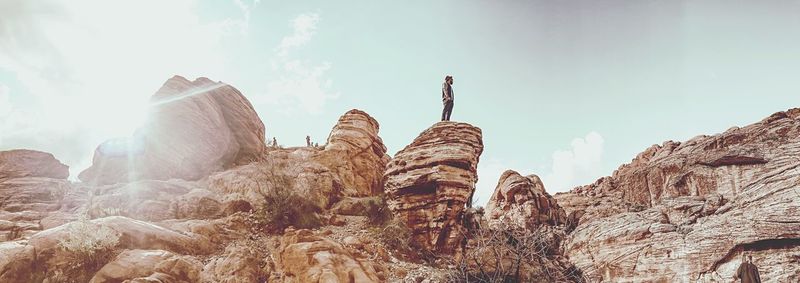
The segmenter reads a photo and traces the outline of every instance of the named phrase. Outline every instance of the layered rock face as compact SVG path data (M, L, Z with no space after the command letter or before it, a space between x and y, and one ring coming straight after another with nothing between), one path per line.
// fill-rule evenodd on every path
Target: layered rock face
M200 179L210 173L260 159L266 150L264 126L249 101L237 90L229 85L204 78L191 81L179 76L175 76L167 81L151 98L151 107L147 122L131 138L111 140L100 145L95 152L92 166L81 173L79 177L82 181L97 184L109 184L146 179L161 180L176 178L188 180Z
M378 134L380 128L378 122L368 114L360 110L355 109L349 111L340 117L337 123L333 128L322 151L312 157L312 159L324 165L340 178L346 196L361 197L378 195L383 191L383 173L390 159L386 148Z
M635 282L650 281L730 281L740 262L739 255L743 252L751 252L764 280L769 281L792 282L798 280L800 251L800 173L797 169L800 154L800 109L792 109L785 112L778 112L759 122L742 128L733 128L715 136L700 136L683 143L670 141L650 148L640 154L629 164L623 165L612 176L600 179L596 183L554 196L569 213L571 218L579 223L565 243L566 252L574 263L594 280Z
M447 122L439 122L421 133L412 143L397 153L387 167L384 177L388 205L395 215L410 227L413 241L428 251L448 254L457 250L463 237L461 222L462 214L474 191L477 180L476 172L479 158L483 150L481 129L465 123Z
M521 228L532 228L541 224L554 225L566 224L567 220L566 212L558 205L556 200L546 192L543 184L539 177L535 175L522 176L517 171L507 170L500 177L494 193L487 204L485 213L490 227L499 223L511 223Z
M44 227L49 227L55 222L62 222L59 218L59 211L63 209L69 210L71 205L63 200L70 198L69 194L72 190L72 184L66 180L69 174L67 166L56 160L52 154L29 150L0 151L0 240L12 240L28 236L40 230Z
M0 180L13 178L34 177L39 177L57 179L66 179L69 175L68 167L57 160L52 154L48 153L30 150L11 150L7 151L0 151Z

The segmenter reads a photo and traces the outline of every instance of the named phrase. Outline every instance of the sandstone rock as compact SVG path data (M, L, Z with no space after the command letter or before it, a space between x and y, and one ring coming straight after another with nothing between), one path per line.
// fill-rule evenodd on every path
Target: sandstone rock
M33 263L35 262L36 258L35 250L33 246L29 245L24 241L16 241L12 242L0 242L0 270L0 282L30 282L32 279L32 275Z
M6 179L26 177L40 177L58 179L66 179L69 175L69 171L67 166L59 162L52 154L44 152L30 150L18 149L19 150L0 151L0 181Z
M513 170L507 170L500 177L494 193L487 203L486 214L490 226L495 225L499 222L512 223L521 228L531 228L541 224L554 225L566 224L567 220L567 214L546 191L542 182L537 175L522 176Z
M378 271L380 267L371 262L364 259L357 259L347 250L339 244L328 239L317 236L308 230L288 231L281 239L281 246L277 255L276 269L282 272L282 276L274 276L270 278L270 282L278 280L284 282L381 282L386 279L378 276Z
M242 283L257 282L262 273L259 269L260 263L258 259L259 255L249 248L242 246L232 246L226 248L224 255L213 259L206 264L201 274L201 282L207 282L230 283Z
M119 254L115 259L104 266L92 277L90 283L121 282L125 280L148 276L152 274L157 264L169 258L174 257L174 254L161 250L126 250Z
M93 189L93 196L88 205L88 215L94 218L110 216L124 216L140 220L157 221L172 219L184 219L188 218L207 219L215 218L220 215L223 208L218 195L200 187L196 184L180 180L162 181L145 180L124 184L118 184L99 187Z
M734 128L715 136L700 136L682 143L672 141L647 149L628 164L621 166L612 176L600 179L596 183L554 196L558 201L579 223L565 243L566 255L594 281L687 281L704 280L729 281L739 263L738 256L743 251L754 252L758 258L769 254L770 260L762 260L759 266L764 281L792 281L798 269L791 259L800 256L797 252L800 241L800 201L800 174L797 169L800 150L800 108L777 113L757 123L741 128Z
M481 129L465 123L447 122L439 122L423 132L409 145L395 155L394 159L390 162L384 175L388 206L398 218L405 222L412 231L413 240L427 250L446 254L455 252L463 236L461 229L461 218L466 204L471 201L477 179L476 170L480 155L483 150Z
M228 195L228 198L240 198L246 200L257 207L263 205L263 195L276 187L289 187L294 192L306 196L322 208L328 208L344 196L370 196L378 194L382 187L382 173L389 159L384 145L378 135L378 124L372 117L360 110L351 110L344 114L332 131L327 143L323 149L314 147L280 148L269 148L265 156L266 161L251 164L215 174L209 177L210 190Z
M175 76L167 81L151 99L152 104L148 120L130 139L110 140L100 145L95 152L92 166L81 173L79 177L82 181L99 184L110 184L144 179L165 180L173 178L196 180L204 177L213 172L261 159L266 149L264 141L265 137L264 126L249 101L237 90L229 85L203 78L191 82L180 76Z
M379 130L379 124L374 118L361 110L353 109L341 116L328 137L327 143L322 151L313 156L313 159L329 168L341 181L344 187L344 195L361 197L377 195L383 191L383 173L390 158L386 153L387 149L378 134Z
M14 240L27 237L41 230L43 220L51 216L66 205L65 196L74 189L68 180L38 177L22 177L19 178L0 180L0 241Z

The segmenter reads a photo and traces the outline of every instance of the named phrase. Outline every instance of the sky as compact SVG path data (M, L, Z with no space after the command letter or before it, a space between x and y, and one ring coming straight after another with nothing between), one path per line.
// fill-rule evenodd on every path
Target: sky
M771 114L800 105L800 1L663 1L649 0L565 1L304 1L230 0L121 1L99 0L0 0L0 150L26 148L50 152L69 166L73 178L89 165L94 148L105 139L128 136L144 118L148 98L171 76L180 75L192 79L202 76L234 85L252 102L267 129L267 136L286 146L305 145L305 135L322 144L339 116L353 108L365 110L381 123L380 135L392 156L439 119L442 108L440 86L446 73L455 76L453 119L482 128L485 148L478 167L477 203L488 201L502 172L508 169L541 176L549 193L568 190L610 174L649 146L668 140L684 141L701 134L712 134L756 122Z

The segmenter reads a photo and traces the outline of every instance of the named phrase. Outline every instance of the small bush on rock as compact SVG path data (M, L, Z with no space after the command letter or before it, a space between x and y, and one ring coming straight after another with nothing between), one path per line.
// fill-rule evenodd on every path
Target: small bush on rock
M289 188L283 187L276 187L263 194L265 205L259 210L258 214L262 216L267 227L270 231L280 232L290 226L303 229L312 229L320 227L323 222L318 214L322 212L322 209L314 203L304 197L292 192Z
M59 247L68 253L71 258L70 262L76 263L72 268L74 274L69 277L78 278L89 275L100 268L114 256L114 249L119 242L119 235L111 228L105 226L95 225L84 216L77 221L68 224L66 228L69 232L69 237L59 240Z
M371 225L382 225L386 223L392 219L392 214L387 205L383 196L379 196L368 199L366 203L365 208L368 219L368 223Z

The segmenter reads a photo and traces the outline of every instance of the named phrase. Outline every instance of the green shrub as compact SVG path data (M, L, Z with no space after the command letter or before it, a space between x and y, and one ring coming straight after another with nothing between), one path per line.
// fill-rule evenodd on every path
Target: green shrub
M304 197L292 192L290 187L280 186L276 186L262 194L264 201L264 206L257 210L257 214L263 221L266 225L267 230L273 232L281 232L286 228L290 226L297 228L308 229L312 229L320 227L324 223L318 214L323 211L318 205Z

